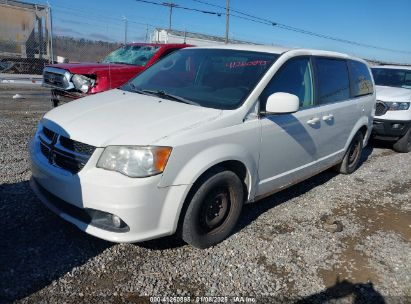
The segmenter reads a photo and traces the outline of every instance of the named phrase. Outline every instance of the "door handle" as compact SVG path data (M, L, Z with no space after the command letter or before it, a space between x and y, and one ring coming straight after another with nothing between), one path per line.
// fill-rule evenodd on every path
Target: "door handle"
M316 117L313 118L307 121L307 124L311 125L315 125L320 122L320 119Z
M325 115L322 117L323 121L329 121L333 120L334 116L331 114L327 115Z

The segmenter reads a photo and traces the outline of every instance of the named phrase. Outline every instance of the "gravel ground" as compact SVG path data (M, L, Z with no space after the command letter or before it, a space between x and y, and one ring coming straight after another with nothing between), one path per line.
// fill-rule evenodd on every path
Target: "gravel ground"
M55 215L42 206L27 186L30 175L27 145L42 114L49 109L48 92L39 88L0 88L0 213L2 217L0 233L0 302L42 303L117 302L149 303L149 296L190 296L195 300L194 296L243 296L254 297L254 303L290 302L371 303L411 303L411 154L399 154L392 151L389 146L371 145L364 150L362 166L352 176L338 175L328 171L254 204L245 206L237 231L225 242L206 250L198 250L172 238L168 238L136 244L112 244L87 235ZM27 99L15 100L10 98L18 91ZM224 300L216 297L207 300Z

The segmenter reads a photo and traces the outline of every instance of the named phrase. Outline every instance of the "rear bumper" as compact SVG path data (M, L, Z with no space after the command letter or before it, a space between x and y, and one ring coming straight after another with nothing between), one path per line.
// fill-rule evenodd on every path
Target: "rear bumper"
M411 121L392 120L374 119L373 124L373 129L372 134L373 138L377 139L390 140L397 140L406 134L406 133L411 126Z

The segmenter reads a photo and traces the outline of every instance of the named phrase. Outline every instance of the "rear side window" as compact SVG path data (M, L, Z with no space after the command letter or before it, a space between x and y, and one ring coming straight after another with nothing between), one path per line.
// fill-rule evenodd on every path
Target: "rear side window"
M328 58L320 58L315 59L316 65L316 69L318 89L318 104L324 104L331 103L349 99L350 97L349 75L346 61L344 60Z
M373 93L373 84L371 76L369 70L365 64L361 62L350 60L349 63L350 68L351 88L351 93L352 97L357 97Z
M265 105L268 97L272 94L278 92L283 92L293 94L299 97L300 104L300 108L312 106L313 102L313 94L312 71L310 60L308 57L298 57L291 59L284 64L274 76L262 93L260 97L260 106L262 110L265 110Z

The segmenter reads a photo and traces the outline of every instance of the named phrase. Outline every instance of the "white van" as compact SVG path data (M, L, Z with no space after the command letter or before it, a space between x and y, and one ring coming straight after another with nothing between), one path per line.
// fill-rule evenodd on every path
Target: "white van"
M352 173L358 165L363 147L367 142L371 131L375 101L373 80L365 61L339 53L302 49L292 50L263 46L239 45L187 48L173 53L148 69L121 88L81 99L54 109L47 113L41 121L31 144L32 174L31 186L42 202L66 220L88 233L113 242L133 242L151 239L176 233L188 243L201 248L212 246L228 237L236 224L244 203L253 202L334 166L342 173Z
M373 130L373 138L380 140L388 141L393 143L393 148L398 152L406 153L411 151L411 110L410 106L411 102L411 66L395 66L387 65L385 66L378 66L372 67L372 72L375 80L377 96L377 100Z

